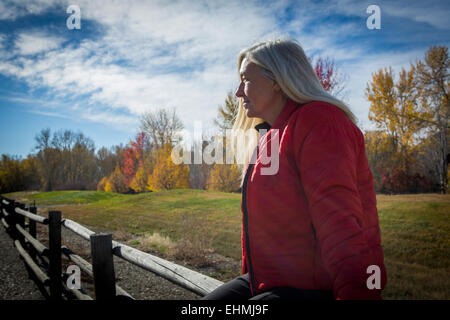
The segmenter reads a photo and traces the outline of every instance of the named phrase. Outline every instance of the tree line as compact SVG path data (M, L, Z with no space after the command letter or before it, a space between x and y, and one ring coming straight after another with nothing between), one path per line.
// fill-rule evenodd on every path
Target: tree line
M208 164L204 163L176 164L171 159L172 150L182 139L179 133L184 127L175 110L161 109L144 113L140 118L139 133L126 145L121 144L108 148L96 149L93 141L82 133L69 130L62 130L52 133L49 128L41 130L35 137L35 151L24 159L3 154L0 163L0 193L4 193L22 190L94 190L124 193L136 193L181 188L207 189L228 192L239 192L242 167L236 164ZM448 71L449 67L448 48L433 46L426 52L424 60L411 64L409 71L402 69L396 79L391 67L381 69L374 73L364 93L370 103L369 120L375 124L376 130L365 130L366 153L374 176L376 192L383 193L447 192L448 186L449 128ZM341 74L332 60L318 57L313 64L316 73L325 90L341 98L345 98L346 77ZM221 134L232 128L238 109L238 102L233 93L229 92L223 105L218 107L218 115L214 122ZM203 141L194 142L203 151L215 137L203 137Z
M448 189L449 140L449 117L450 113L449 98L449 72L450 62L448 54L448 48L443 46L432 46L426 53L424 59L410 65L410 69L402 69L396 78L391 66L379 70L372 75L372 80L367 86L365 94L370 103L369 119L375 123L376 130L366 131L365 136L368 159L374 175L376 191L384 193L401 193L434 192L446 193Z

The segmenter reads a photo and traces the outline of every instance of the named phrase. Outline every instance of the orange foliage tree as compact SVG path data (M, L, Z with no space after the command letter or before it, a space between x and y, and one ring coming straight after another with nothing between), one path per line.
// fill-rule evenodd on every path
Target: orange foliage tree
M146 143L148 140L147 135L143 132L139 132L136 137L134 141L130 141L129 146L122 155L123 156L122 163L122 171L126 184L130 185L136 174L138 168L143 167L145 148Z

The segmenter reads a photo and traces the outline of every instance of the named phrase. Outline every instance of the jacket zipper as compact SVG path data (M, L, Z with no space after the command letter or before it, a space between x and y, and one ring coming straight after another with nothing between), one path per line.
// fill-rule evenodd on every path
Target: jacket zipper
M245 243L247 255L248 269L251 293L254 295L256 288L253 269L251 261L250 247L248 227L248 218L246 194L247 188L247 182L250 174L253 170L254 165L256 162L257 157L258 153L258 148L264 136L259 136L258 143L253 153L248 166L246 174L244 178L243 186L242 191L243 189L243 201L242 199L243 207L243 220L245 236ZM267 131L267 125L270 131L270 125L265 122ZM260 133L258 126L254 128ZM254 160L255 163L252 163L252 160Z
M249 238L248 225L248 219L247 204L246 197L247 181L250 174L253 169L254 164L250 163L245 176L244 179L243 186L242 191L243 189L243 209L244 219L243 219L245 235L245 239L247 255L248 268L250 283L250 288L253 295L254 293L255 283L253 270L251 261L250 248Z

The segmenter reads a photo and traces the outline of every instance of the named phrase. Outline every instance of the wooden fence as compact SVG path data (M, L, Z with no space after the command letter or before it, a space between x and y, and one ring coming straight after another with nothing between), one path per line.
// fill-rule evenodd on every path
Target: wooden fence
M0 217L3 225L13 239L16 248L26 264L34 274L41 287L45 290L50 300L63 300L63 291L71 293L76 299L85 300L93 300L83 289L71 289L66 285L67 279L70 275L62 271L62 257L64 256L79 267L81 271L93 278L96 300L107 300L120 298L135 299L115 283L113 255L121 258L144 269L154 273L174 283L199 295L203 296L220 286L222 282L184 267L112 240L112 234L96 233L69 219L62 219L61 211L50 211L47 218L38 215L36 205L29 206L4 197L0 195ZM66 247L61 245L61 226L65 227L90 242L92 265ZM49 246L48 248L38 241L36 235L36 223L48 226ZM39 266L38 260L44 263L44 270Z

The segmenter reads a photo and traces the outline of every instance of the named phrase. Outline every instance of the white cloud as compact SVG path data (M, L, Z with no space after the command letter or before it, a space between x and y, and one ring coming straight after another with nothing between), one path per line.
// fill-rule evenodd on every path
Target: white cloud
M25 33L25 32L18 35L15 42L15 46L18 52L17 53L21 55L31 55L43 52L47 52L58 48L64 40L64 38L56 37L39 32Z
M394 1L382 0L377 1L367 0L363 1L357 0L335 0L331 1L327 1L321 5L326 8L334 12L363 17L368 17L369 15L366 11L367 7L374 4L380 6L382 20L383 22L383 15L387 14L394 17L399 17L418 22L424 22L441 29L450 29L450 19L448 19L448 8L444 9L444 5L448 5L448 1L438 0L419 1L399 0Z
M6 39L7 38L5 34L0 34L0 50L4 48Z
M0 20L14 20L21 17L32 14L37 15L45 11L53 6L67 2L63 0L25 0L15 1L8 0L0 2Z

